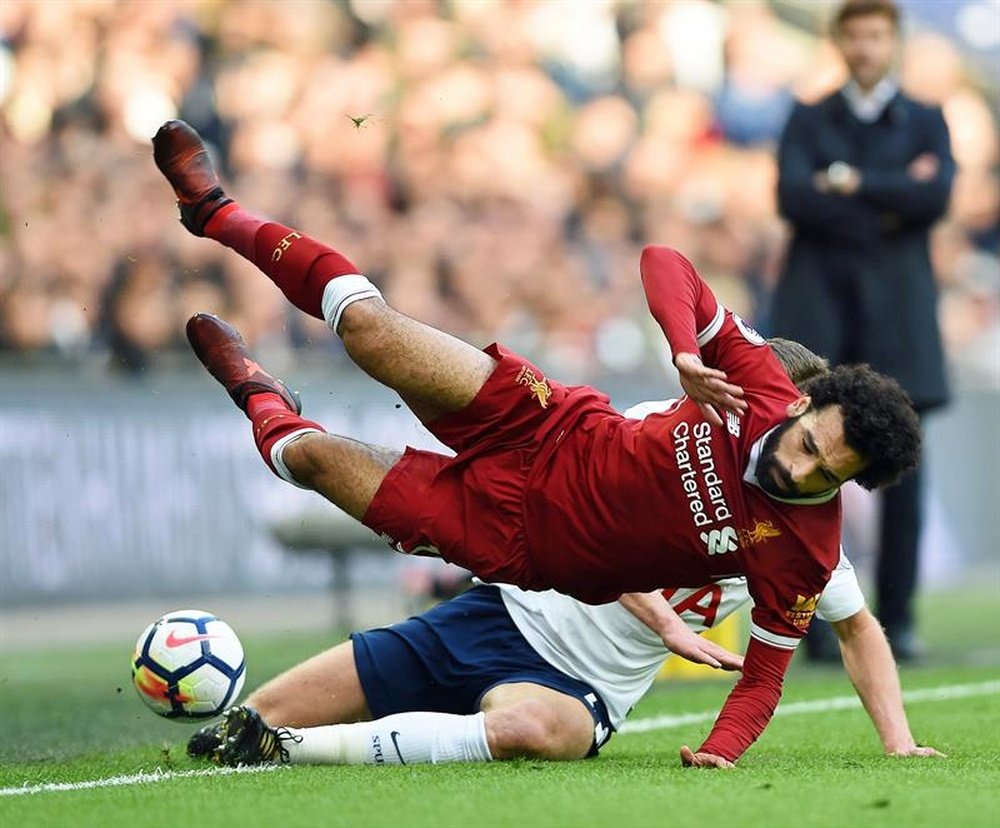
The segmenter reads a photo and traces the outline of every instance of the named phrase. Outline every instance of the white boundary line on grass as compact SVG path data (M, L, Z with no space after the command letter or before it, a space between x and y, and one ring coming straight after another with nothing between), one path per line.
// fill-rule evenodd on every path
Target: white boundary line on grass
M903 692L904 702L942 701L1000 693L1000 680L917 689ZM712 721L717 717L718 711L657 716L624 723L618 733L640 733ZM853 709L862 707L859 696L852 695L783 704L776 709L774 716L782 716Z
M0 797L155 783L182 778L216 776L243 773L257 773L278 770L283 766L266 765L232 768L211 768L200 770L173 771L157 769L150 772L68 783L46 783L16 787L0 788ZM904 702L943 701L1000 693L1000 680L975 683L943 686L904 691ZM625 734L667 729L714 720L719 711L658 716L626 722L618 732ZM783 704L775 712L774 716L825 712L859 708L861 704L857 696L840 696L831 698Z
M0 788L0 796L12 796L53 792L71 791L152 783L182 778L268 772L283 769L281 765L257 765L251 766L213 768L181 771L171 771L158 768L153 771L70 783L46 783L16 787Z

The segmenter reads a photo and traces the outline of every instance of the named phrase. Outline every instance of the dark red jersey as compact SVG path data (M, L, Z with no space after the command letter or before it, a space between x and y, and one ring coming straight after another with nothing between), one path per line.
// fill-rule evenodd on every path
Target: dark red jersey
M787 418L787 406L801 396L763 339L735 315L726 311L684 257L669 248L646 247L640 271L650 308L675 353L694 352L745 390L746 414L726 416L724 428L710 426L695 403L683 398L667 411L631 421L612 409L606 396L589 387L569 387L547 380L536 366L496 346L488 350L498 365L471 405L428 424L437 437L457 452L456 458L411 449L388 474L365 516L365 522L404 551L437 553L487 579L531 589L554 588L592 604L613 601L623 592L701 585L726 576L745 575L754 606L744 670L702 750L735 760L764 729L779 699L783 675L839 556L840 504L837 492L808 500L784 501L769 496L756 484L756 462L768 433Z

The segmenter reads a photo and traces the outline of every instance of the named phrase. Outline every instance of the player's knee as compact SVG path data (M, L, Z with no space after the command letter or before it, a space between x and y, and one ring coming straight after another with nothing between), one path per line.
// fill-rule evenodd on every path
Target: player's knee
M494 759L508 759L520 757L554 760L582 759L589 750L593 735L592 727L581 727L567 721L557 708L543 700L525 699L516 704L488 712L486 719L487 739Z
M323 463L321 457L321 434L312 432L304 434L286 445L282 451L281 458L283 462L296 481L305 485L309 485L323 469Z
M373 297L350 304L343 312L339 321L336 332L348 347L361 348L367 346L376 347L387 316L397 313L380 298Z

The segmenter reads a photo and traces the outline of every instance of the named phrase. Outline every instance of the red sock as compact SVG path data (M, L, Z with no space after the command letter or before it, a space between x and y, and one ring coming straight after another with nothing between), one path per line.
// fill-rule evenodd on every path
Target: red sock
M359 273L357 267L337 251L293 229L264 219L245 211L237 203L231 203L215 213L204 228L206 235L229 247L253 263L273 281L296 307L317 318L323 319L322 300L324 289L330 280L341 275Z
M325 432L324 428L315 422L307 420L296 414L277 393L260 393L250 396L247 405L247 416L252 421L254 441L264 461L271 471L277 474L271 459L271 449L278 440L297 431L308 429Z

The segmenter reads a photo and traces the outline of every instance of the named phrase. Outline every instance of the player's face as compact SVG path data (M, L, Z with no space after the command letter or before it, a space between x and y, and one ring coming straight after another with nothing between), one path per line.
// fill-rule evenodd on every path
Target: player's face
M789 419L777 427L764 443L757 467L757 476L760 486L769 493L784 498L818 495L834 489L864 469L864 462L858 454L847 445L844 434L842 414L838 406L828 406L820 410L808 408L808 398L802 398L805 402L796 404Z
M871 89L889 72L896 49L896 30L892 21L884 15L878 14L857 16L844 22L836 37L836 44L844 60L853 79L864 89Z

